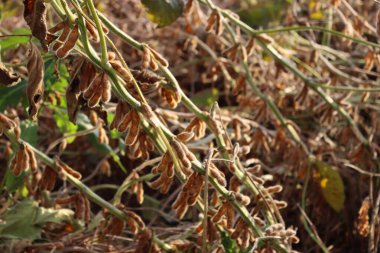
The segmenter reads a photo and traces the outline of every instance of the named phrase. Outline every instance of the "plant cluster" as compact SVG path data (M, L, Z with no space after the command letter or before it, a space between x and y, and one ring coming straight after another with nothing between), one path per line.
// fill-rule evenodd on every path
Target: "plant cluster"
M279 12L281 27L258 29L245 18L244 9L261 8L252 1L170 0L153 1L147 0L97 1L89 0L24 0L22 5L16 1L8 1L0 7L13 13L0 18L0 50L3 61L0 66L0 160L3 169L0 234L5 250L12 252L280 252L312 251L333 252L361 251L376 252L380 242L379 208L380 204L378 151L379 129L377 97L380 62L377 25L380 15L374 10L375 3L342 0L281 2ZM15 21L22 14L28 29ZM23 242L14 247L14 239Z

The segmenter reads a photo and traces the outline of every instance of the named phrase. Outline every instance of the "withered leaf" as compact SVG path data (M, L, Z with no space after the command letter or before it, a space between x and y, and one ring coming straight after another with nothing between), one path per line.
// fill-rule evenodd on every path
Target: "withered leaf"
M30 107L28 112L30 116L33 120L36 120L36 116L41 103L42 103L44 90L43 77L44 79L44 62L39 50L32 43L31 46L28 62L27 64L28 76L27 95Z
M0 86L11 86L15 85L21 81L20 76L15 73L14 73L9 69L7 69L5 65L1 63L0 64Z
M78 100L82 97L80 97L79 80L78 78L74 78L71 82L66 91L67 108L68 112L69 120L75 124L77 116L80 106L80 101Z
M30 28L32 32L32 35L36 37L40 42L43 49L43 50L47 51L48 49L46 38L47 38L46 14L46 7L44 1L45 0L24 0L24 18Z

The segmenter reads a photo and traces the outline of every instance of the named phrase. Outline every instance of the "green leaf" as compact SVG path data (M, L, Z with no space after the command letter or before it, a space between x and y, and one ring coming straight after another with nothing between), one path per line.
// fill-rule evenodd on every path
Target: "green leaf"
M321 189L323 196L326 201L336 212L340 212L344 207L345 196L344 191L344 186L343 181L339 173L336 168L334 168L328 164L316 160L315 164L318 170L318 175L319 185Z
M78 126L69 121L69 118L66 112L66 110L61 110L63 109L53 106L49 106L54 109L54 113L53 117L58 127L62 134L67 134L76 133L78 129ZM75 139L75 136L74 136L66 139L68 144L72 143Z
M26 141L33 146L37 146L38 141L37 128L37 122L34 122L30 120L25 120L20 123L21 132L21 138Z
M12 87L0 87L0 111L4 111L6 108L15 106L21 102L26 101L25 91L26 85L26 81L24 80L17 85Z
M13 36L0 40L0 50L5 50L15 48L21 44L27 44L29 41L29 37L27 36ZM30 29L22 28L18 28L13 31L12 35L28 34L32 34L30 32Z
M17 191L20 187L24 185L24 182L25 172L22 172L17 178L9 168L6 172L4 179L4 187L9 193L13 193Z
M232 253L239 252L239 249L235 241L229 237L229 235L225 232L221 232L222 244L224 248L226 253Z
M68 209L62 209L56 210L39 207L37 202L29 199L25 199L19 203L15 206L9 209L2 218L2 222L0 225L0 237L4 238L17 239L26 239L33 240L41 237L42 226L48 222L55 223L71 222L73 218L73 211Z
M54 59L50 59L45 62L45 74L44 78L45 88L46 91L51 91L64 93L66 90L67 84L68 86L69 74L66 66L62 61L58 62ZM57 69L59 73L59 78L57 77L56 70L56 63L57 65Z
M210 106L214 105L212 104L219 99L219 93L218 89L214 88L209 88L211 89L206 89L201 91L197 93L191 98L192 100L198 107Z
M167 26L174 22L177 18L181 16L183 12L184 4L183 0L141 0L142 4L147 8L148 14L148 18L154 22L158 24L159 27Z

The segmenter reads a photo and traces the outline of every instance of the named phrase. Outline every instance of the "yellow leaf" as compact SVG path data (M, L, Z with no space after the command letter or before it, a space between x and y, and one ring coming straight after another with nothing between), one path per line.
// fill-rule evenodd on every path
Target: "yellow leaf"
M321 11L321 6L320 1L316 0L310 0L309 3L309 15L310 19L318 20L322 20L324 18L324 14L322 10Z
M315 164L317 167L319 174L319 183L323 196L326 201L336 212L340 212L344 207L345 196L344 193L344 186L343 181L339 173L336 168L334 168L328 164L316 160Z

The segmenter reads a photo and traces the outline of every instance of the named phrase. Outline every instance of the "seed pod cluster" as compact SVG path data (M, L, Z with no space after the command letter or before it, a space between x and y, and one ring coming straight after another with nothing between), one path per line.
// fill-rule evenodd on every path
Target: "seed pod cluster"
M65 206L71 205L75 207L75 212L74 217L77 219L83 220L87 223L90 222L91 218L91 208L90 203L86 195L82 193L78 193L76 194L71 196L58 198L54 201L56 205Z
M149 184L150 187L154 189L160 189L160 192L164 194L168 192L173 181L174 177L174 165L168 152L166 152L163 156L160 162L157 166L152 169L152 173L156 174L160 174L160 176L154 181Z
M207 218L207 240L209 244L213 243L215 241L220 240L219 232L217 228L215 223L209 218ZM201 246L203 243L203 238L204 224L202 221L195 229L195 230L198 235L197 242L198 246Z
M160 85L165 83L164 78L158 75L152 71L145 69L139 70L131 69L131 73L132 73L139 86L141 91L144 95L148 95L154 93L152 92L156 92ZM133 84L131 83L130 82L128 88L133 92L130 92L136 96L134 97L137 97L137 93Z
M74 47L79 37L79 28L78 24L75 24L73 29L71 29L69 25L65 22L67 21L62 21L55 26L48 30L52 34L53 34L58 32L62 30L61 34L60 34L52 48L58 58L65 58L71 51Z
M53 190L56 183L57 176L58 176L54 169L49 166L46 166L43 172L42 176L43 180L40 180L39 183L39 189L42 191L51 191Z
M192 119L184 131L187 132L193 132L194 134L194 140L200 139L204 137L205 136L206 128L206 123L200 119L196 117Z
M126 83L127 85L130 84L131 84L132 78L133 78L130 71L124 67L120 60L117 60L116 58L116 54L113 52L108 52L108 59L110 64L115 70L123 79Z
M240 118L236 117L235 117L229 122L231 123L235 133L235 139L239 141L240 140L244 137L242 136L248 134L251 129L249 125L245 124L244 123Z
M157 71L159 67L158 64L164 67L168 67L169 65L168 61L159 53L158 52L147 45L144 45L143 50L143 60L142 65L145 69L149 67L150 68L154 71Z
M38 175L38 167L37 160L33 151L30 147L22 143L19 148L18 152L15 155L11 163L11 170L15 176L19 176L22 172L27 170L28 168L31 170L32 174L32 180L34 181L38 180L39 176ZM35 185L31 186L30 184L30 189L29 193L33 195L34 191ZM27 186L30 183L28 178L25 178Z
M121 204L117 204L117 208L121 210L126 214L127 218L127 220L125 221L113 216L107 221L106 228L104 229L104 233L106 234L117 235L121 235L126 225L129 227L130 232L136 235L140 231L144 230L145 228L145 224L139 215L138 216L135 212L128 210L127 210L125 206ZM107 216L110 214L106 214Z
M214 26L215 28L215 34L218 36L222 34L224 27L223 22L223 18L219 11L215 10L214 10L209 17L207 21L206 33L207 32L211 32L213 28Z
M170 143L174 150L177 156L177 157L181 164L181 169L184 174L188 176L192 174L192 172L193 172L191 168L192 164L191 162L197 160L197 159L194 154L190 151L184 143L177 138L179 137L174 137L170 142Z
M296 231L291 228L285 229L284 225L280 224L274 224L265 229L265 235L268 236L276 236L281 237L281 238L286 244L293 243L297 244L299 242L299 238L296 235Z
M150 154L154 149L154 145L152 141L148 135L141 131L138 136L136 141L133 145L125 147L128 151L127 153L129 158L134 160L135 159L141 158L144 160L148 160L150 156Z
M137 200L139 204L142 204L144 200L144 192L143 183L138 181L139 177L139 176L138 172L134 170L128 177L127 180L129 179L132 183L131 188L131 192L136 194Z
M72 168L68 165L62 161L57 157L55 157L56 165L60 170L64 171L64 173L66 173L79 180L82 178L82 175L77 171Z
M195 205L197 199L201 191L204 184L204 176L196 172L193 172L191 176L188 179L186 183L183 187L180 193L177 198L172 205L172 208L176 210L177 218L182 219L185 215L189 207Z
M21 138L20 137L20 133L21 131L17 123L13 120L8 117L4 114L0 113L0 136L2 135L4 131L13 131L17 139Z
M221 223L221 222L224 216L225 218L225 224L227 229L232 229L234 220L235 214L233 207L230 203L226 202L219 206L219 207L217 211L213 216L211 220L215 223Z
M83 94L83 98L87 101L88 107L92 108L96 106L101 102L106 104L111 98L111 86L108 75L105 72L97 73L95 68L92 63L85 59L83 59L83 63L81 66L79 81L79 89L76 93L80 94L81 91Z
M160 253L162 252L160 247L153 242L153 234L151 230L147 229L145 229L137 234L135 237L136 244L137 244L135 249L134 252L135 253L143 253L147 252L156 253Z
M111 97L111 84L110 84L108 75L104 72L99 73L101 74L96 75L94 79L92 81L84 91L83 94L83 98L87 100L88 101L88 105L91 109L92 108L96 106L101 102L106 103L110 101Z
M216 179L218 183L225 187L227 184L226 180L225 175L222 171L219 170L215 164L211 162L209 165L209 173L212 177Z
M181 97L180 93L176 90L172 89L173 88L162 87L160 90L160 95L168 105L172 108L176 108L181 99Z
M250 244L254 242L254 238L255 239L253 234L242 218L239 218L236 223L234 229L233 233L231 234L231 238L235 240L239 246L240 247L245 250L246 249L248 248Z

